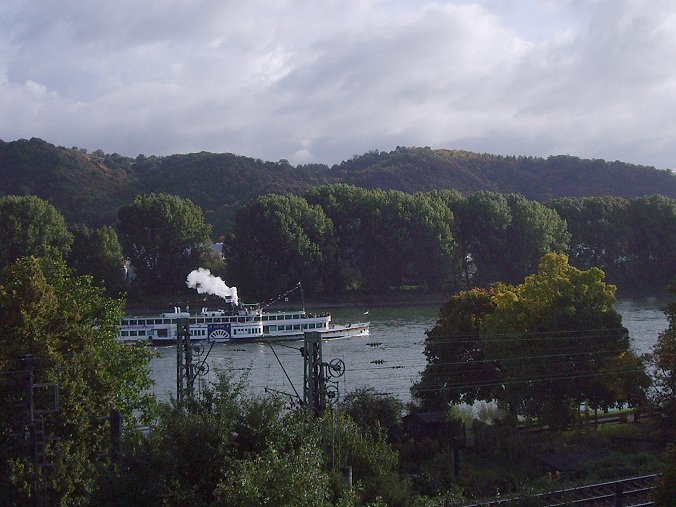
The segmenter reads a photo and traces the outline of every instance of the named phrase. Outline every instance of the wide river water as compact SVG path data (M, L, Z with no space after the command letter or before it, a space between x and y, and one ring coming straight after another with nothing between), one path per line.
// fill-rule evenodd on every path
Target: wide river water
M331 310L333 320L339 324L367 320L371 321L370 336L327 341L322 344L323 360L341 359L345 364L345 371L336 384L340 397L361 387L373 387L377 392L391 394L406 402L410 400L410 388L426 365L426 360L423 354L425 331L434 326L439 310L439 305L371 308L344 308ZM248 388L253 393L262 393L266 390L294 395L296 390L302 398L303 374L303 359L299 350L303 342L299 341L278 342L271 345L260 343L214 344L208 358L209 372L203 379L208 382L215 380L217 369L232 369L236 375L246 375ZM630 335L632 348L639 353L649 353L659 334L669 325L661 309L668 303L667 299L646 298L642 299L620 299L616 306ZM155 382L154 392L162 401L176 395L176 346L156 347L159 356L151 361L152 376ZM308 308L308 311L317 311L321 308Z

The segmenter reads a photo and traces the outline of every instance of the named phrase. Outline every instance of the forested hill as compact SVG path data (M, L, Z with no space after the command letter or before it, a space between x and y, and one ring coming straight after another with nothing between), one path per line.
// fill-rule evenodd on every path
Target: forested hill
M501 156L454 150L433 150L429 148L398 148L390 153L373 151L351 159L333 167L332 175L338 181L368 188L389 188L408 192L425 191L442 188L454 188L463 192L473 192L479 190L490 190L503 193L519 193L530 199L543 202L558 197L576 197L609 195L630 198L653 194L662 194L676 198L676 177L670 171L619 162L607 162L603 160L591 160L563 155L546 158Z
M160 157L139 155L136 159L98 151L89 154L76 148L66 149L35 139L0 143L0 194L33 194L52 202L70 222L80 222L96 226L114 221L117 209L132 200L134 195L144 192L165 192L189 198L202 207L215 232L219 234L228 228L236 210L245 202L258 195L269 193L298 193L322 184L341 182L369 188L394 189L411 192L453 187L463 192L486 190L520 193L531 199L545 201L555 197L613 195L627 198L660 193L676 199L676 177L670 171L622 163L562 156L546 158L510 157L424 148L398 148L391 152L372 151L330 167L319 164L292 166L287 161L271 162L230 154L198 153Z

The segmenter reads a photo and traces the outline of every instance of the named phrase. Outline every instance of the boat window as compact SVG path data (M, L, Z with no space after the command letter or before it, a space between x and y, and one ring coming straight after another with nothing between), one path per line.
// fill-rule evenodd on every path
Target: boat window
M130 320L128 324L129 325L136 325L137 323L137 321L135 320Z
M128 331L121 331L121 336L126 337L128 336Z
M168 335L168 331L165 327L164 329L157 329L157 336L160 337L167 337Z
M189 320L190 324L195 324L197 323L196 320L197 319L192 318Z
M238 317L237 320L237 322L245 322L245 318L243 317Z
M171 322L171 320L169 319L162 319L163 322L161 323L166 324L170 324Z
M295 330L298 330L302 327L298 324L297 324L293 326L294 331Z
M206 323L213 323L213 320L215 319L211 318L206 318L205 321L206 319Z

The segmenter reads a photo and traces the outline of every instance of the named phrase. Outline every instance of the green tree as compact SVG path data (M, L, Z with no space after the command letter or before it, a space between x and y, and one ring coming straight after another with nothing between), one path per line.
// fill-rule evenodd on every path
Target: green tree
M370 191L362 188L341 184L318 187L308 192L304 196L309 203L319 205L333 224L337 240L339 267L337 290L363 288L365 282L362 270L367 263L365 253L368 247L368 238L364 231L363 223L369 213Z
M487 293L462 294L444 308L436 329L427 335L426 352L430 360L422 378L438 388L413 391L424 399L442 395L449 386L458 390L459 394L445 394L445 399L452 401L495 400L506 408L514 418L518 415L537 417L552 428L566 427L583 401L596 408L607 408L627 402L634 405L641 403L648 383L642 362L630 349L627 331L622 327L620 315L614 310L615 287L604 283L604 273L596 267L585 271L569 266L566 255L548 254L541 261L539 271L518 285L497 284Z
M652 360L654 368L653 375L654 379L653 386L653 403L670 420L672 429L676 420L676 303L672 302L664 309L670 326L659 335L658 339L653 351ZM676 291L676 281L671 286L672 292Z
M28 415L17 413L17 407L27 406L23 386L26 366L20 359L29 354L35 358L35 384L53 383L59 388L59 411L44 415L47 435L57 438L46 445L47 458L55 463L46 483L46 493L50 504L81 504L87 499L95 483L98 469L111 449L108 425L98 419L109 415L111 408L122 412L125 423L135 427L137 417L144 417L151 406L151 399L145 390L150 385L148 361L150 352L144 345L129 347L116 340L118 322L123 313L123 302L107 299L102 290L94 285L90 277L74 277L63 262L30 257L21 259L3 271L0 281L0 341L0 369L2 373L0 427L0 453L4 458L0 463L0 496L9 504L32 504L30 488L33 466L31 454L18 445L12 434ZM38 410L47 408L51 405L47 392L37 390L34 399Z
M72 241L72 236L68 231L63 217L49 202L34 196L10 196L0 197L0 235L3 239L0 245L0 268L7 266L19 258L33 255L37 256L62 257L69 252Z
M74 239L72 247L67 259L69 266L79 275L89 274L99 283L104 285L109 295L118 295L125 289L124 274L124 257L117 233L112 227L106 226L93 230L86 226L80 225L72 229Z
M515 283L536 270L540 257L549 252L566 252L569 237L565 221L560 218L554 210L515 194L500 194L492 192L478 192L451 204L456 220L456 235L464 256L463 261L467 287L474 285L486 286L497 281Z
M658 484L653 494L653 499L658 507L670 507L676 504L676 444L672 442L668 444L663 454L662 459L661 474L657 480Z
M329 412L321 419L304 410L286 410L278 398L246 395L243 381L235 381L232 372L220 372L216 384L203 387L197 399L180 407L163 403L149 433L128 443L122 467L113 475L103 477L93 501L96 505L142 504L151 505L338 505L364 504L378 497L399 499L388 504L405 505L410 495L406 481L401 481L396 471L398 455L385 443L381 432L376 435L360 430L352 420L344 416L333 418ZM352 466L357 481L355 494L348 491L338 473L342 466ZM327 442L335 442L334 451L323 455L322 438Z
M309 205L303 197L291 196L267 195L251 201L237 214L233 238L228 248L228 278L232 280L246 293L262 297L289 289L301 281L308 290L320 290L335 283L335 275L337 268L335 257L335 237L332 223L318 205Z
M236 462L232 471L218 485L215 492L216 499L213 505L220 505L229 507L268 506L282 506L311 507L329 505L329 477L323 470L321 448L306 444L296 449L281 452L272 447Z
M412 195L397 191L368 190L347 185L330 185L311 190L305 196L309 202L320 205L333 224L337 237L341 287L348 289L364 289L380 292L392 288L397 288L403 283L419 284L432 289L440 289L453 281L456 274L454 270L455 241L453 235L453 214L443 202L428 194L423 193Z
M401 427L401 418L403 410L403 403L396 397L389 395L378 395L372 387L362 387L346 395L341 404L341 408L355 421L362 430L373 432L379 432L383 430L389 433Z
M549 254L542 259L538 273L528 276L522 284L515 286L499 284L495 287L496 310L484 320L482 330L489 339L484 339L487 356L499 360L505 383L494 391L495 396L505 404L512 414L520 413L538 417L552 427L567 427L574 413L584 401L594 408L608 408L627 402L633 405L641 404L648 381L642 362L630 349L628 331L622 327L621 316L614 310L615 287L604 282L604 272L599 269L580 270L569 265L566 255Z
M184 287L187 274L198 267L202 254L209 246L210 226L205 223L201 209L189 200L171 195L153 193L137 196L132 204L124 206L118 211L120 238L125 252L134 267L141 286L148 293L172 290Z
M486 289L473 289L455 294L442 308L435 326L426 333L424 353L427 359L427 365L421 374L421 378L412 388L412 395L421 402L424 409L435 410L445 409L450 404L464 403L471 404L478 400L487 400L492 398L493 386L503 377L495 361L488 360L480 339L480 331L483 320L495 310L494 292Z
M628 220L631 226L629 249L632 255L629 264L631 282L634 287L654 287L663 290L672 280L676 279L676 199L657 195L633 199L630 203L628 211Z
M631 227L629 221L629 200L617 197L603 197L573 198L558 199L548 203L567 223L571 238L568 252L572 264L581 269L588 269L592 267L600 267L605 271L609 281L616 283L626 283L626 261L630 252L629 238Z

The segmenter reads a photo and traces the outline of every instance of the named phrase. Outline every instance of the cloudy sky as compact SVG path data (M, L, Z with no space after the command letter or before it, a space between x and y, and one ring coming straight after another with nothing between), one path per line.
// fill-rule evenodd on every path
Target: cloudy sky
M373 149L390 151L399 145L459 149L507 155L567 154L676 169L676 0L278 0L3 0L0 4L0 140L38 137L55 144L130 155L160 155L198 151L229 152L270 160L287 159L294 163L321 162L332 164Z

